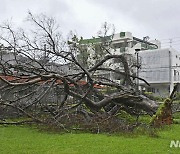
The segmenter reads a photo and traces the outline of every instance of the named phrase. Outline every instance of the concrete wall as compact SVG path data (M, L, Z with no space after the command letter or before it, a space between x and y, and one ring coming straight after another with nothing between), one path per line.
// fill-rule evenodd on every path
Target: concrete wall
M169 50L165 49L158 49L156 50L151 50L143 51L139 52L139 56L141 57L142 65L141 63L141 68L139 71L139 76L143 78L149 82L150 83L165 83L170 82L170 67L171 67L169 55Z
M160 49L152 50L140 51L139 54L140 58L141 56L142 65L141 63L141 68L139 71L139 76L144 79L151 84L151 87L156 89L154 93L156 94L154 95L166 95L170 93L172 91L174 84L180 82L180 52L177 51L171 48L167 48L165 49ZM141 81L140 80L140 85L144 85L145 84Z
M152 92L154 96L167 97L169 96L170 92L169 93L170 89L170 85L168 83L166 84L152 84L149 86L147 86L145 87L145 91L150 92Z
M34 86L32 87L26 88L26 86L20 86L13 88L5 90L7 89L4 89L0 90L0 99L9 101L13 101L18 100L17 102L13 102L15 103L22 104L20 105L27 104L25 105L30 104L34 101L35 101L40 98L47 89L48 89L49 85L47 84L45 85ZM64 93L63 86L54 86L56 87L52 87L38 102L39 103L45 104L54 103L61 103L64 98L65 94ZM23 98L22 97L32 92L34 91L36 92ZM4 84L1 80L0 83L0 87L4 85ZM22 98L22 99L18 99L20 98Z

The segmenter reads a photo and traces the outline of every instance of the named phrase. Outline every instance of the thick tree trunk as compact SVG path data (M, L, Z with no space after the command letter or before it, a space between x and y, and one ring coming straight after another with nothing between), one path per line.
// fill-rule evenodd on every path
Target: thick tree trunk
M168 100L167 98L163 104L161 104L156 113L152 118L151 123L151 125L158 127L162 126L163 125L169 125L173 123L172 114L171 103L172 105L172 100L168 98Z
M176 84L174 87L174 88L170 96L170 98L166 99L163 104L161 104L156 113L152 118L151 123L151 125L158 127L162 126L163 125L169 125L173 123L172 112L172 104L174 99L176 95L176 93L180 84Z

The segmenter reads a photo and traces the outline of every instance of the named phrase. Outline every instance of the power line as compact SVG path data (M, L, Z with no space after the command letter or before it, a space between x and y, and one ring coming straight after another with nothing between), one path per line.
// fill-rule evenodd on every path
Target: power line
M170 37L172 38L168 38L158 39L162 41L164 40L175 39L180 39L180 37Z
M171 48L171 47L180 45L180 37L171 37L173 38L160 39L161 43L162 46L165 47L166 47L166 46Z
M166 44L173 43L180 42L180 40L177 40L173 41L173 39L170 43L170 41L166 42L161 42L161 44Z

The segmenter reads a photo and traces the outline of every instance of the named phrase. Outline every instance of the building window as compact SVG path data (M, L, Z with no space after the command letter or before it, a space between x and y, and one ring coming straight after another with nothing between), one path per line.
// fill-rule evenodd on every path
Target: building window
M125 32L120 32L120 37L125 37Z
M122 48L121 47L125 48L123 47L128 47L128 43L127 42L123 42L121 43L117 43L112 46L116 49Z
M124 53L126 50L126 48L125 47L121 47L120 49L120 53Z
M155 93L155 88L148 88L147 91L150 92Z

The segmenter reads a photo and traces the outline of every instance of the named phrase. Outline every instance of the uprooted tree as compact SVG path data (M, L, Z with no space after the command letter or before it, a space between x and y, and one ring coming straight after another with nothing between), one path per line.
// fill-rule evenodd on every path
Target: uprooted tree
M176 98L177 92L179 88L180 84L178 82L174 87L173 91L171 92L170 97L165 100L159 107L156 113L157 114L154 114L151 120L150 124L156 127L159 127L165 125L169 125L173 123L173 117L172 104L175 98Z
M122 110L132 115L138 116L142 114L148 114L152 116L156 111L158 107L157 103L142 95L137 90L135 80L141 80L148 84L144 79L138 77L131 72L132 67L139 67L136 65L130 66L126 53L118 55L110 53L111 41L107 35L108 28L106 23L102 35L97 39L101 39L101 43L91 43L91 45L80 44L82 38L78 39L76 35L72 35L71 40L67 41L63 41L62 35L59 31L59 27L53 18L49 18L43 15L35 16L29 13L28 20L32 24L33 28L29 31L20 29L17 32L10 24L6 23L1 27L1 42L12 50L8 52L1 52L1 60L0 64L1 74L0 88L1 98L0 102L1 124L10 123L5 120L11 115L14 117L22 116L27 117L25 121L13 122L12 124L28 122L34 122L54 125L65 130L76 129L83 129L98 130L105 129L105 131L115 131L128 126L118 116ZM119 82L114 81L106 75L101 74L115 74L119 76ZM118 60L120 67L113 69L113 67L107 67L106 63L113 66L113 60ZM89 53L87 51L91 48L94 52L94 57L90 57L95 61L88 62Z

